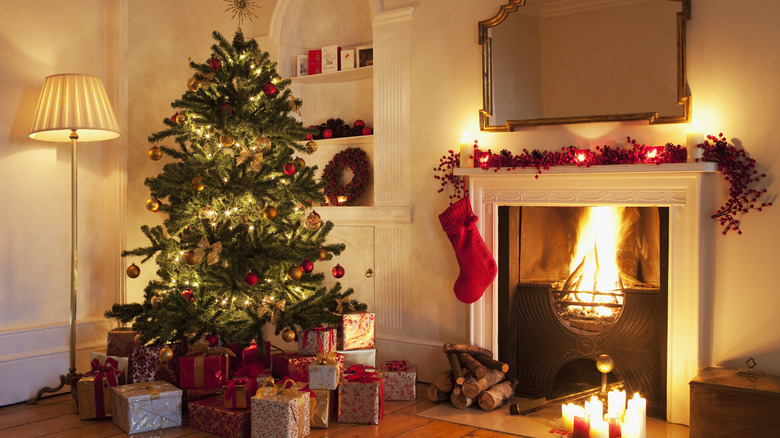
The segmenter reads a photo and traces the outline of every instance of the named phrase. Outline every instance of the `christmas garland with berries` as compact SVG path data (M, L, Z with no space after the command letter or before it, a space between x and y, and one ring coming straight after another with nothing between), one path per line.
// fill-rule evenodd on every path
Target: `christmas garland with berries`
M364 191L368 184L370 176L370 167L368 161L366 152L359 148L352 147L344 150L336 154L330 162L324 167L322 179L325 182L324 193L331 203L336 203L339 197L346 196L347 198L346 205L352 205L358 200ZM345 185L340 184L345 169L350 169L353 173L353 177L351 181Z
M651 156L647 154L648 146L641 145L629 137L627 140L630 147L626 148L607 146L596 146L596 152L579 150L572 146L566 147L560 152L523 149L522 154L514 155L509 150L503 150L498 154L493 154L490 150L482 151L475 148L474 155L475 165L486 170L492 167L496 173L501 167L509 170L520 168L537 168L536 179L543 171L559 165L574 165L582 167L597 165L628 164L646 164L685 163L687 159L687 151L685 147L668 143L655 155ZM745 151L729 144L721 132L718 137L708 135L705 142L696 146L703 150L702 158L695 161L717 162L719 171L730 185L729 198L711 217L721 223L724 236L730 229L742 235L736 214L745 214L752 210L761 211L765 207L772 206L772 202L759 202L759 198L766 193L766 189L759 190L750 187L766 176L755 171L755 160L748 157ZM454 174L454 169L459 168L460 154L450 149L434 170L434 178L441 181L438 192L444 192L450 185L453 191L449 197L451 203L469 194L463 182L463 178Z

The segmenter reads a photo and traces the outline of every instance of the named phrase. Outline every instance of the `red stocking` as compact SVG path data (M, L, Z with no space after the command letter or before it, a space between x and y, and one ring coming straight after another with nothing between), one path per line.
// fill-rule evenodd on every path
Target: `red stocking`
M453 246L460 269L460 273L454 285L454 293L459 300L465 303L473 303L481 297L488 286L494 279L497 273L496 262L487 248L475 225L478 218L474 215L468 198L464 198L451 205L439 217L442 226Z

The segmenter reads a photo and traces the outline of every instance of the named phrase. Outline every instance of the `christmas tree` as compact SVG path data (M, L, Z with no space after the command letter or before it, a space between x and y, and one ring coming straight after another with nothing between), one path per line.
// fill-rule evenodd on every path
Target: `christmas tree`
M321 286L325 274L313 274L313 263L332 259L346 248L343 244L324 243L334 224L324 221L310 207L324 201L323 184L314 179L315 167L308 167L299 155L314 153L317 143L300 141L310 133L290 114L302 105L287 88L291 80L279 77L268 53L260 51L255 40L244 41L240 28L231 44L215 31L211 57L205 63L189 63L195 74L187 82L188 91L171 104L176 113L164 121L168 128L151 135L149 157L157 161L164 153L172 158L159 175L145 180L151 195L146 208L152 212L168 214L163 226L141 227L151 245L123 252L123 256L142 256L141 263L155 257L158 277L145 286L144 303L115 304L105 316L126 323L132 322L143 343L158 344L187 338L193 341L205 336L245 346L254 341L263 342L263 326L273 324L276 333L303 330L337 322L338 314L346 309L365 310L366 306L351 299L352 289L343 292L338 283L329 290ZM129 277L137 277L140 269L134 264L127 269ZM162 141L172 138L179 147L167 147ZM344 272L339 265L332 272L339 278Z

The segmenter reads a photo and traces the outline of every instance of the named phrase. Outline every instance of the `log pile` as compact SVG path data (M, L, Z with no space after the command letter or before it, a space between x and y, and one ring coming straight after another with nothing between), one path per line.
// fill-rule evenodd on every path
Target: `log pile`
M438 374L428 388L428 398L434 402L444 402L449 400L455 408L462 409L475 405L486 411L493 410L507 402L514 392L514 387L511 382L505 380L505 376L509 369L508 364L495 360L491 351L474 345L445 343L442 348L450 364L450 368Z

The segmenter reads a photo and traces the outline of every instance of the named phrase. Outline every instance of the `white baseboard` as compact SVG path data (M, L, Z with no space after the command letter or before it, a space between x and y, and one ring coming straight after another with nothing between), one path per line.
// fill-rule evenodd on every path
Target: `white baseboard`
M417 365L417 378L419 382L423 382L430 383L437 374L450 368L445 354L443 353L442 346L443 342L409 338L382 337L382 338L377 337L376 341L377 347L377 364L378 366L387 361L392 360L406 360L413 364Z

